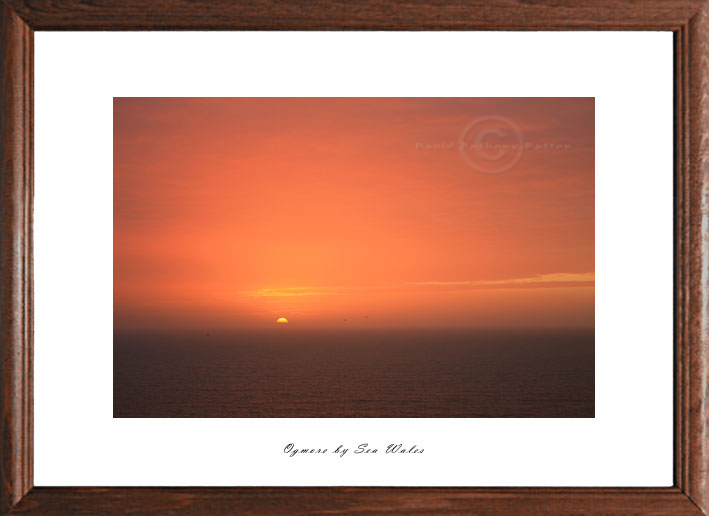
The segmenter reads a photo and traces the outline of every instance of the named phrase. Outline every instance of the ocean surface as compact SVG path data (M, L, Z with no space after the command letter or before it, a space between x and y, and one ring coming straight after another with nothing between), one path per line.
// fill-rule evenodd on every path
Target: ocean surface
M382 417L466 418L471 417L594 417L594 331L394 330L368 330L306 331L289 327L260 331L214 332L114 332L114 417L157 418Z

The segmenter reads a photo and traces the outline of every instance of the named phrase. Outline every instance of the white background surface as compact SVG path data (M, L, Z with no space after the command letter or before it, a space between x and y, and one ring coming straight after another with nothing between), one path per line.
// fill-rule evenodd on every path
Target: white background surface
M259 485L670 486L672 482L672 41L671 33L56 33L36 33L35 370L35 485ZM596 419L112 419L112 99L118 96L596 96ZM424 447L422 456L308 456L288 458L282 448L291 441L298 447L401 443Z

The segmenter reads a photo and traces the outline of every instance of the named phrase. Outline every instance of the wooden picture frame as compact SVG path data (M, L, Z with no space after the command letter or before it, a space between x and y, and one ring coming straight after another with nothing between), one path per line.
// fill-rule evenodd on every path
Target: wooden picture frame
M397 514L572 515L696 515L709 513L709 463L707 405L709 326L709 238L701 229L709 224L709 0L454 0L444 3L431 0L417 0L403 4L392 0L267 2L255 0L241 2L197 0L85 0L3 0L0 10L1 71L0 92L0 350L2 361L0 408L2 415L0 458L0 513L33 515L94 514ZM335 488L54 488L33 486L33 263L32 242L33 176L33 39L35 30L661 30L674 32L675 143L675 450L674 486L665 488Z

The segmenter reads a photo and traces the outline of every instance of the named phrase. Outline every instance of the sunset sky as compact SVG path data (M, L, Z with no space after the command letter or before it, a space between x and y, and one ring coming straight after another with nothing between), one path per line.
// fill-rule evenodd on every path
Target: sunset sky
M288 328L594 327L594 100L590 98L205 98L115 98L114 103L114 324L116 329L215 329L276 327L278 317L288 318ZM487 161L473 150L458 150L462 143L511 144L522 135L525 151L510 151L498 159L493 148ZM500 172L493 167L501 163L510 167ZM475 159L492 172L478 170Z

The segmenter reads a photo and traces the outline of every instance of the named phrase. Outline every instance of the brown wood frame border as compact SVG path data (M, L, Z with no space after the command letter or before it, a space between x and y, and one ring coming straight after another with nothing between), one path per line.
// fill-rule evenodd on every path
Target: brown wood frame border
M709 237L701 229L709 226L709 0L455 0L445 3L435 0L361 0L341 1L213 0L0 0L0 325L0 416L0 514L60 515L65 514L105 515L132 514L186 515L251 514L468 514L520 516L613 515L675 516L709 514L709 451L707 411L709 324ZM33 55L33 30L666 30L675 33L675 459L674 486L665 488L267 488L33 488L32 351Z

